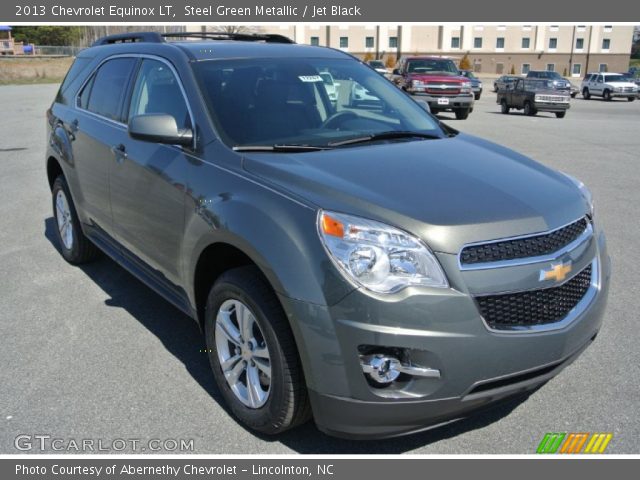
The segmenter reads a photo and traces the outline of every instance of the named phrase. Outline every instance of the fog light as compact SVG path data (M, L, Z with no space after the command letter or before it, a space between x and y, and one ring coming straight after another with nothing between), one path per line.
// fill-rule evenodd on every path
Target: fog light
M436 369L420 367L412 365L404 364L398 359L392 356L383 354L362 355L360 358L362 370L371 380L380 385L386 385L395 381L402 373L414 376L433 378L440 378L440 371Z

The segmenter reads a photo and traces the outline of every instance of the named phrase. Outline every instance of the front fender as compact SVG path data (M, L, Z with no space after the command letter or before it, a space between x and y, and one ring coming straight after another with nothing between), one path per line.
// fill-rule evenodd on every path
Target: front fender
M336 270L324 250L316 230L316 220L317 210L263 185L238 173L227 171L206 162L194 168L199 171L191 180L186 201L185 233L182 259L188 259L184 266L185 284L189 285L190 301L195 305L194 279L197 263L204 249L213 244L224 243L241 250L259 267L278 294L291 298L319 305L333 305L354 289Z

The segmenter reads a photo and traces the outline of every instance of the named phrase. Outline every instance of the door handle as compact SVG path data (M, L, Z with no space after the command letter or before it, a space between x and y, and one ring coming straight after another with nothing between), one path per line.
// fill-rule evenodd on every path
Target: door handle
M111 151L115 157L115 158L118 163L122 163L128 156L126 152L126 147L122 144L118 144L120 145L115 145L111 147Z

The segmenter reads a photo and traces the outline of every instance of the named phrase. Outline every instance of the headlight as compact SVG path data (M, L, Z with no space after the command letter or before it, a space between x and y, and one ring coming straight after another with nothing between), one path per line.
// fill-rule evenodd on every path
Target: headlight
M339 213L320 211L317 219L319 235L332 260L347 279L356 284L378 293L392 293L411 285L443 288L448 287L448 283L438 262L428 248L417 238L403 231L376 221Z
M564 175L576 185L587 202L589 206L589 214L593 219L594 211L594 206L592 193L584 183L571 175L564 172L560 172Z

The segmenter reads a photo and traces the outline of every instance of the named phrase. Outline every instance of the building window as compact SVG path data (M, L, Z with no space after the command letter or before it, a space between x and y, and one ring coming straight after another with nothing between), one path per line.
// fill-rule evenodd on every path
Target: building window
M365 39L365 47L368 48L373 48L374 46L374 37L370 36L367 36Z
M555 70L555 64L551 63L546 65L546 70L550 72L554 72Z
M389 48L397 48L398 46L398 40L397 36L392 36L390 37L389 38Z
M611 32L612 30L612 26L610 25L605 25L604 28L604 32Z
M532 27L531 25L524 25L523 27L523 31L531 31Z
M557 32L559 30L559 26L557 25L551 25L550 27L550 31Z
M482 48L483 44L483 38L481 37L475 37L474 40L474 48L478 49Z
M549 39L549 49L557 49L557 47L558 39L554 37Z
M584 25L578 25L577 27L577 31L580 32L585 32L586 30L586 26Z
M580 76L581 74L581 64L577 63L575 64L573 64L572 71L572 75L575 76Z
M460 47L460 37L451 37L451 48L454 49L459 49Z
M496 42L496 48L499 49L504 49L505 42L505 38L503 37L497 37Z
M496 74L501 75L504 73L504 64L502 63L496 63Z
M497 28L497 30L506 30L506 25L498 25Z
M584 48L584 39L582 38L577 38L576 40L576 44L575 48L580 50Z
M310 39L310 45L315 46L319 46L319 37L317 36L311 36Z
M342 36L339 38L339 42L340 48L348 48L349 44L348 37L344 36Z
M524 49L529 49L530 47L530 38L528 37L523 37L522 39L521 48Z
M606 72L608 71L607 66L607 64L599 64L599 72Z
M530 69L530 64L528 63L523 63L521 69L521 74L525 75L529 73Z
M610 39L605 38L602 42L602 49L605 50L609 50L610 48Z

